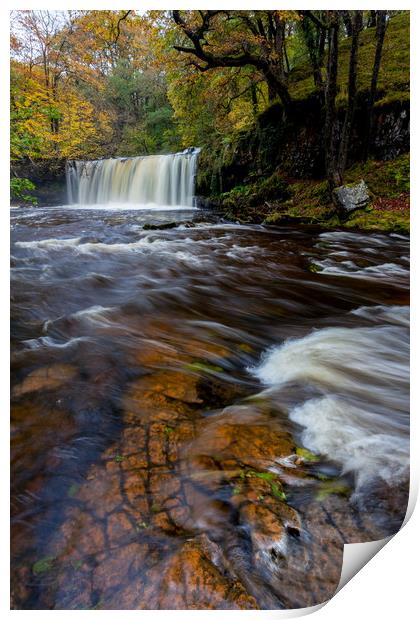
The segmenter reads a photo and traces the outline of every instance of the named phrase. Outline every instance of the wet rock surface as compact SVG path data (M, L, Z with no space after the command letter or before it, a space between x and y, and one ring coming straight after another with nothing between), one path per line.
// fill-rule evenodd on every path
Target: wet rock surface
M139 241L138 215L133 216L128 234L126 218L117 213L108 220L105 242L97 231L91 229L86 244L78 240L81 223L73 212L63 216L64 244L44 227L57 225L60 215L41 215L37 232L43 245L15 246L16 257L12 409L12 609L272 609L307 607L331 598L340 579L344 543L379 539L397 530L405 513L405 482L388 486L384 481L366 504L353 497L354 479L340 475L340 465L302 448L301 428L288 415L303 388L294 383L285 388L280 399L262 387L249 371L271 345L302 334L325 323L361 321L349 311L366 304L408 303L402 278L387 283L321 275L307 270L308 255L322 258L329 241L301 233L266 238L261 231L235 233L233 226L159 231L147 242ZM378 236L371 246L389 254L372 260L397 263L403 251ZM32 225L18 221L24 244ZM356 243L368 249L365 237Z
M323 485L297 453L292 437L275 418L267 403L255 403L246 399L206 415L200 394L208 380L206 373L186 375L174 370L156 370L128 384L123 397L122 428L119 441L111 444L94 464L88 466L79 484L69 486L61 524L49 538L43 557L17 573L13 589L13 599L18 609L36 597L36 608L59 609L272 609L314 605L332 596L340 577L343 542L369 540L382 534L370 519L350 510L345 499L335 494L295 509L287 500L289 489ZM163 365L167 359L155 353L152 359L154 365ZM185 350L178 350L178 359L193 360ZM49 376L46 371L37 373L41 377ZM226 399L230 390L224 386ZM302 580L309 586L302 590ZM230 396L238 397L234 388Z

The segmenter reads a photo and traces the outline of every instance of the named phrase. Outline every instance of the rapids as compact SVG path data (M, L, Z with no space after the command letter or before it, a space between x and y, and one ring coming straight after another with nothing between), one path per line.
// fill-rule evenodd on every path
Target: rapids
M340 578L342 543L377 539L397 531L405 515L408 477L408 418L409 240L406 236L323 231L314 227L274 228L228 224L211 212L194 209L138 209L130 206L12 209L12 586L14 606L20 609L263 609L305 607L326 600L334 591ZM80 177L77 202L114 202L112 174L142 175L141 159L119 173L93 164L106 192L88 193ZM152 172L145 202L192 205L192 192L172 198L169 186L158 191ZM149 230L165 222L176 223L173 228ZM139 199L127 191L123 202Z

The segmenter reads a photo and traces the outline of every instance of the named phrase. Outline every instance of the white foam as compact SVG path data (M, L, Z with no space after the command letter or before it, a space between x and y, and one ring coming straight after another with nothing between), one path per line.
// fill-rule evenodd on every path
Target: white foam
M362 279L385 279L402 278L407 279L409 276L409 270L404 266L394 263L385 263L377 265L365 267L360 267L352 261L343 261L339 262L329 258L322 260L314 260L313 263L321 269L320 273L335 276L344 276Z
M375 306L362 306L349 313L367 319L372 322L377 323L379 322L384 323L397 324L402 326L409 327L410 323L410 308L407 306L382 306L379 305Z
M64 205L55 208L73 210L89 210L112 211L190 211L197 211L196 207L185 205L157 205L153 203L143 204L121 203L103 203L101 204L82 204Z
M302 442L310 449L342 464L344 472L354 471L358 490L375 477L394 482L407 473L409 462L408 412L409 408L409 346L407 311L394 306L387 310L380 307L369 309L363 307L353 312L376 322L382 318L382 324L373 327L327 328L315 331L302 338L290 340L268 351L259 366L249 370L266 385L279 390L288 383L311 386L323 395L296 404L289 412L291 419L303 426Z
M75 344L81 342L87 342L91 339L87 337L77 337L71 338L64 342L58 342L51 337L47 336L43 336L35 339L31 339L22 341L26 348L33 350L44 348L63 349L71 347Z
M319 234L319 238L324 241L335 243L349 242L364 243L367 245L372 245L385 246L389 243L386 235L365 235L361 233L338 231L332 231Z
M309 449L341 463L343 473L352 472L356 474L357 487L359 490L375 478L381 478L386 481L396 483L408 474L409 460L409 441L408 434L398 435L393 427L392 422L388 424L386 418L378 419L377 415L366 408L352 406L348 401L332 396L308 400L290 411L290 418L304 427L302 442Z
M115 243L87 242L83 243L81 238L55 239L48 239L23 242L16 242L16 246L26 249L31 249L42 254L49 251L59 251L68 249L73 251L78 254L91 254L99 252L106 253L135 252L142 250L146 250L155 251L174 243L179 243L179 241L170 241L159 239L154 240L151 235L147 235L134 242L128 243Z
M30 249L34 248L36 249L55 250L60 249L64 247L74 247L79 245L81 238L77 237L78 238L73 238L61 239L55 238L39 240L29 241L23 242L25 241L16 242L15 246L26 249Z

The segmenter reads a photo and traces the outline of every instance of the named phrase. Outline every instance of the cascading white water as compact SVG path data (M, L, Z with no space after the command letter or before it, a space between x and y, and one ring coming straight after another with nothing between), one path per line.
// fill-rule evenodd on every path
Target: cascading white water
M409 308L405 306L364 306L351 311L351 315L363 317L373 325L362 327L333 327L316 330L301 338L288 340L266 352L259 366L249 370L265 384L280 391L284 386L293 384L297 393L299 384L316 388L318 393L307 399L306 394L289 412L289 417L303 428L302 441L306 447L341 463L344 472L354 471L357 491L361 492L372 480L382 479L394 485L406 477L409 465Z
M67 161L66 171L68 198L70 204L79 204L83 205L96 204L124 203L159 206L178 206L193 207L196 164L199 149L191 148L176 154L146 156L88 161Z

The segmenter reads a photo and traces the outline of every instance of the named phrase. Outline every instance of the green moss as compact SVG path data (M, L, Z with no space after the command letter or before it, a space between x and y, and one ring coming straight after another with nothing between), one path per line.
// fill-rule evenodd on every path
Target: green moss
M275 212L270 215L264 219L264 223L266 224L273 225L281 223L284 219L284 211L282 212Z
M250 345L246 343L242 343L238 345L238 349L246 353L252 353L254 350L254 348Z
M48 556L39 560L33 564L32 569L33 574L37 576L48 572L52 570L55 559L55 556Z
M252 183L236 186L228 192L221 194L220 199L221 205L225 212L231 212L236 220L236 213L246 214L248 209L254 209L263 205L268 201L280 203L284 202L290 195L288 190L288 186L283 177L279 172L275 172L268 177L260 179Z
M208 363L208 362L203 361L201 362L193 362L185 365L185 369L191 370L194 371L215 372L220 373L225 371L222 367Z
M405 101L409 99L409 87L410 45L409 36L410 16L408 11L390 18L385 37L380 71L378 81L378 91L380 98L375 105L380 106L397 101ZM359 46L358 71L358 87L361 92L368 92L370 88L371 75L374 59L376 45L375 28L369 28L361 32ZM309 63L303 63L295 68L290 75L290 91L293 98L300 100L305 99L315 92L313 77ZM339 67L337 81L338 86L337 105L344 104L347 98L348 64L351 43L350 39L344 39L340 42L339 53Z
M329 476L326 475L322 473L318 472L315 475L316 478L321 481L326 481L330 480Z
M268 481L272 481L274 477L275 479L275 474L274 474L270 472L260 472L253 470L249 470L246 474L245 473L246 477L254 477L262 479Z
M240 477L243 481L247 478L256 478L261 479L265 481L269 484L271 494L275 497L281 501L285 501L287 497L283 490L281 483L276 479L277 477L275 473L269 472L262 472L255 470L251 469L241 471Z
M350 493L350 489L347 485L342 482L338 480L330 480L323 482L321 482L319 490L316 495L316 500L321 501L325 500L330 494L347 495Z
M80 485L76 483L73 483L69 488L67 493L69 497L73 498L77 493L80 487Z
M271 492L275 497L281 501L286 501L287 497L283 490L281 489L279 485L275 483L271 483Z
M315 264L311 263L308 268L310 272L314 273L318 273L318 272L322 271L322 268L319 266Z
M358 212L353 214L343 225L346 228L353 228L381 232L397 232L407 234L410 232L410 221L408 212L390 212L374 210L370 212Z
M290 184L289 189L292 198L264 217L264 223L270 225L277 225L288 222L305 223L317 223L327 228L333 228L339 226L350 228L383 232L394 232L409 233L410 227L410 217L408 208L400 207L409 200L407 194L410 187L410 159L408 154L404 154L391 161L381 161L369 160L365 163L357 163L346 170L344 182L349 185L358 184L362 178L366 182L370 194L371 204L364 210L357 210L343 223L339 218L329 196L328 185L327 181L301 180ZM394 210L391 204L389 209L374 208L381 199L396 201ZM317 267L308 267L315 272Z
M409 154L404 154L392 160L388 161L381 161L369 160L365 163L358 163L350 167L345 174L345 184L355 183L362 178L366 181L369 189L375 196L390 198L397 198L401 193L410 191L410 158Z
M317 462L320 460L319 457L307 449L302 447L297 447L296 450L296 454L302 458L306 461L311 462Z

